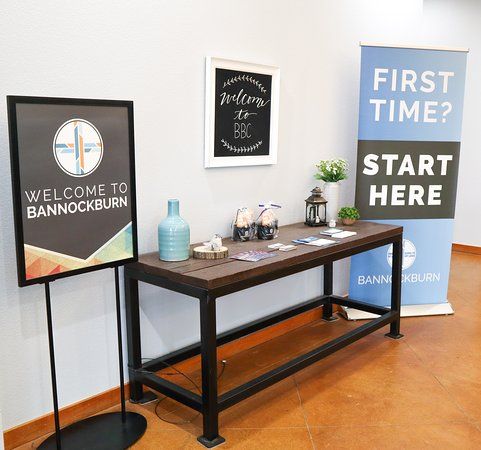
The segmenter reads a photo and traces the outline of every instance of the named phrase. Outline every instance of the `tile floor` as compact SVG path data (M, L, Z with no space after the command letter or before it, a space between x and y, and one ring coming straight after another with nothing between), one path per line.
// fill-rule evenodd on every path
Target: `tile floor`
M481 449L481 256L453 252L449 297L457 313L452 316L413 318L403 319L401 325L405 338L398 342L385 338L383 329L223 412L220 417L220 432L227 442L218 448L257 449ZM342 319L332 323L316 322L230 358L220 381L220 392L225 391L320 343L359 325ZM143 413L149 422L145 436L132 448L136 450L168 449L202 449L195 439L201 432L201 418L191 410L168 399L158 404L158 412L167 420L176 422L193 420L189 423L175 425L160 421L154 413L155 403L142 406L128 404L128 408ZM192 384L175 374L167 376L173 381L193 389ZM196 383L200 383L199 371L190 374ZM26 445L21 449L34 448L41 439Z

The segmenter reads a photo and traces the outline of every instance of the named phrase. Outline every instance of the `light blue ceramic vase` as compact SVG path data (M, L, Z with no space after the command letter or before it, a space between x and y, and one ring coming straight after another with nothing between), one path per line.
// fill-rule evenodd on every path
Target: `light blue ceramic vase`
M190 228L186 221L181 218L179 214L179 201L175 198L168 201L168 215L158 226L158 233L159 255L160 259L166 261L180 261L189 259L190 237Z

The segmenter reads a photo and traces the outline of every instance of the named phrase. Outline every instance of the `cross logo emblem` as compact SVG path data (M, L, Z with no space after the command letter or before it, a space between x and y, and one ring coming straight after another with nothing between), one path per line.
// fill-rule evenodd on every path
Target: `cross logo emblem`
M102 159L103 153L103 143L101 135L94 125L87 121L82 119L73 119L66 122L60 126L56 133L53 144L54 155L57 163L62 170L69 175L76 177L82 177L91 174L99 165Z

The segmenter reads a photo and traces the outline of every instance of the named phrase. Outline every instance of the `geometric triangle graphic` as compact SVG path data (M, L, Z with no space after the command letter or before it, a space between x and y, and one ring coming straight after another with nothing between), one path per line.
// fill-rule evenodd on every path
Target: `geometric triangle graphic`
M114 261L130 258L133 256L132 225L130 224L116 236L106 245L95 253L87 260L81 260L77 258L64 255L25 245L24 249L26 269L26 279L32 279L82 268L89 267Z

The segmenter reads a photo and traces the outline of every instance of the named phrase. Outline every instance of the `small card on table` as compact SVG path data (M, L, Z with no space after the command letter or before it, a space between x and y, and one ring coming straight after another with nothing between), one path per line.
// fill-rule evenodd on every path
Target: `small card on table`
M282 243L276 243L268 245L268 248L273 249L278 249L284 246L284 244Z
M309 244L307 243L320 239L316 236L312 236L305 238L301 238L292 240L293 243L304 244Z
M319 246L319 247L336 243L336 241L320 238L317 236L309 236L311 237L296 239L292 241L292 242L300 244L304 244L308 245Z
M289 244L290 245L284 245L279 248L279 251L287 252L290 251L297 249L297 246Z
M307 243L307 245L317 246L320 247L336 243L336 241L321 238Z
M334 234L332 237L337 238L341 238L339 239L350 237L357 235L357 233L356 232L348 231L342 231L342 232Z
M255 262L268 258L275 257L277 253L273 252L268 252L264 251L252 250L253 251L240 252L229 257L232 259L240 260L242 261Z
M332 236L343 231L342 229L334 228L328 228L328 229L321 231L320 232L321 235L325 235Z

